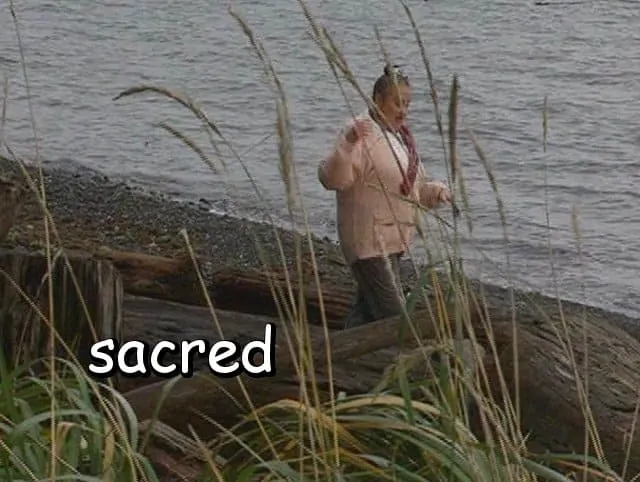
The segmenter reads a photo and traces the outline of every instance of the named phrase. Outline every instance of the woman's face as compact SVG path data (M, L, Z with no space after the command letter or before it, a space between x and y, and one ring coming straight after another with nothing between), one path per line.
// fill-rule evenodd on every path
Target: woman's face
M411 88L405 84L399 84L396 86L392 86L386 94L376 101L376 103L384 119L391 128L395 130L402 126L406 118L411 101Z

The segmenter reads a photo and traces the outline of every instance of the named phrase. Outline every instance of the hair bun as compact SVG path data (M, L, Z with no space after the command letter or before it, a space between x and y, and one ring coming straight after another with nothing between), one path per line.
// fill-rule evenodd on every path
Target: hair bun
M393 65L386 64L383 70L383 74L386 76L398 75L402 75L401 71L400 70L400 65L396 64L391 64Z

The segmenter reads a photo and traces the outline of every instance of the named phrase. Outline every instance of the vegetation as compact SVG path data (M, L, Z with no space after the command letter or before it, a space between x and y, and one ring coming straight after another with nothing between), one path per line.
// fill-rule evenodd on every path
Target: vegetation
M469 306L463 300L467 289L460 260L458 220L452 226L429 211L423 215L436 224L421 235L425 247L435 244L425 236L441 235L442 252L430 252L429 269L416 266L424 285L441 298L459 299L454 314L434 310L435 325L443 327L437 341L440 351L458 363L438 365L437 376L415 380L409 376L410 368L399 361L395 369L381 376L381 387L369 394L340 394L331 389L331 400L320 400L318 388L309 383L315 373L301 309L306 300L292 290L274 292L282 308L282 326L291 350L299 358L300 400L284 400L254 409L243 421L228 429L220 428L220 435L211 441L184 440L157 421L138 421L122 395L106 384L95 383L77 364L49 357L45 375L35 375L28 366L9 369L0 356L0 480L9 482L42 480L117 481L160 480L145 453L157 437L178 449L186 444L198 450L197 457L202 468L199 480L235 481L264 480L370 481L375 480L423 481L573 481L572 474L588 474L591 480L622 480L595 457L585 454L531 454L526 447L526 434L521 433L518 421L520 401L516 399L513 405L486 396L483 386L485 363L497 354L471 352L479 376L467 375L464 357L456 348L470 322ZM248 38L274 91L280 171L291 212L306 213L303 201L297 193L297 180L291 146L292 135L288 118L286 97L269 57L247 23L236 12L231 12ZM405 8L422 54L452 191L467 209L469 204L464 187L464 176L456 155L458 82L452 79L446 132L427 55L409 9ZM313 38L341 87L345 82L369 100L325 29L315 21L301 0ZM165 88L143 85L123 91L117 99L144 93L158 94L184 105L210 133L214 151L216 142L227 143L224 135L194 102ZM217 167L206 150L168 124L160 126L183 142L211 167ZM476 139L470 135L501 208L499 192L488 161ZM297 271L303 274L303 245L309 246L315 266L309 229L298 237ZM469 399L483 416L482 441L472 429ZM426 298L426 291L415 290L407 301L408 330L417 298ZM30 179L30 186L40 197L44 215L48 216L45 193L38 186L38 180ZM49 236L57 238L54 221L48 217ZM433 268L445 259L449 269L443 272ZM427 352L422 350L419 363L429 363ZM63 254L46 250L49 258ZM244 168L243 159L238 155L237 163ZM583 416L590 417L587 405Z
M107 386L97 384L86 375L81 367L62 359L57 359L58 368L54 370L48 367L46 376L37 376L31 373L32 364L9 370L4 360L0 357L0 466L0 480L10 482L40 480L101 481L136 480L157 480L150 462L140 454L143 447L143 439L139 424L121 394Z

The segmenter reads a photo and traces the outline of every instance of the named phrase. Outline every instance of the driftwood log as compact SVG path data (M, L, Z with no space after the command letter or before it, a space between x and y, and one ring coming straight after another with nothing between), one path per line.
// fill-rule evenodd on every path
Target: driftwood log
M215 271L211 281L211 292L218 305L228 310L247 310L246 300L251 298L252 302L250 308L254 314L260 314L268 316L278 316L278 310L274 298L282 306L289 306L288 297L287 280L281 269L272 271L268 273L256 270L251 271L228 268ZM333 328L342 328L343 324L342 320L349 312L354 301L355 290L340 280L326 279L321 278L322 294L322 301L329 326ZM320 294L312 274L308 274L307 279L304 283L304 296L309 323L318 324L322 323ZM297 298L300 288L300 282L293 276L289 283L293 287L292 292Z
M324 274L320 276L321 291L319 290L313 274L307 270L302 281L292 271L287 277L282 267L274 267L268 270L244 270L232 267L225 267L214 270L212 274L204 279L206 292L216 309L275 317L292 312L291 293L298 304L301 287L304 294L305 316L310 324L322 325L323 311L329 328L342 329L344 318L352 308L356 290L350 279ZM94 254L98 258L110 261L121 273L125 292L133 295L204 307L207 303L192 262L189 258L170 258L140 253L101 249ZM418 301L418 307L426 308L425 301Z
M111 261L121 274L125 292L133 295L201 306L207 305L196 275L192 260L187 257L181 258L171 258L141 253L101 249L94 254L97 258ZM209 297L216 307L223 310L244 312L268 316L279 316L279 308L287 299L282 296L287 287L286 278L281 268L275 268L267 272L256 270L240 270L233 268L223 268L215 271L213 275L204 280ZM326 316L330 327L342 327L341 319L349 312L353 300L354 292L353 286L346 285L344 280L322 279L322 295ZM304 289L307 318L311 323L319 324L321 319L320 296L313 276L308 275L304 285ZM298 296L300 284L293 276L291 283L294 293Z
M259 330L268 322L275 322L278 327L277 344L274 360L277 368L275 376L257 379L243 374L235 378L217 378L205 371L197 373L192 377L179 379L164 401L160 415L160 419L180 430L185 430L189 424L203 431L201 436L207 436L207 430L214 428L209 424L205 424L195 411L208 414L221 422L233 422L239 414L249 409L240 384L240 379L249 391L252 402L259 405L285 397L297 397L300 390L299 381L296 374L299 361L295 360L282 334L281 321L263 316ZM398 346L402 343L404 348L415 346L417 339L436 338L436 330L430 315L423 312L414 318L415 332L400 329L405 322L400 319L383 320L369 325L331 333L328 340L323 336L320 327L309 326L310 337L315 344L312 355L316 385L326 390L328 386L328 367L327 353L331 353L333 381L337 389L353 394L368 390L380 381L384 368L394 361L399 352ZM161 381L126 392L125 396L140 419L151 418L168 381ZM235 323L234 314L225 315L229 327ZM231 400L239 401L240 407ZM402 339L398 336L402 331Z
M235 341L242 345L251 340L258 339L263 336L265 323L272 322L277 324L277 320L251 314L232 312L216 309L215 316L206 308L167 301L129 295L125 295L123 306L124 321L123 328L123 343L134 340L141 340L152 345L164 340L178 343L183 340L205 339L212 343L223 339ZM124 391L163 380L157 377L123 379L120 390ZM309 326L311 342L315 345L319 344L323 338L322 328L315 326ZM193 365L197 370L206 369L207 359L196 358ZM180 354L166 356L163 362L167 363L178 362ZM284 342L283 334L279 332L276 340L280 343Z
M123 332L123 343L133 340L142 340L152 345L164 340L175 342L185 340L206 339L212 343L222 339L235 341L241 344L264 336L264 324L271 322L279 326L278 320L261 316L236 312L216 310L215 321L209 311L201 307L183 305L178 303L126 295L123 304L124 327ZM353 393L358 391L354 387L371 387L374 381L379 381L385 368L394 361L399 351L397 347L378 349L380 339L385 339L387 333L392 337L393 326L379 326L380 331L376 333L366 330L368 337L363 337L352 362L344 363L352 374L357 372L363 383L354 380L341 380L343 390ZM156 387L160 386L167 380L153 377L123 379L119 389L123 392L158 382ZM323 346L325 339L324 331L321 327L310 325L308 326L310 345L317 347ZM197 359L194 365L196 369L203 370L207 368L205 359ZM178 362L180 354L166 356L164 363ZM281 331L277 338L278 345L282 346L286 344L285 336ZM407 340L405 350L412 350L416 345L415 340ZM395 345L393 339L387 337L384 346ZM283 386L292 383L292 378L288 378ZM275 390L271 397L282 395ZM222 337L218 328L222 328ZM150 399L151 404L156 402Z
M627 475L634 475L640 471L640 432L636 427L640 398L640 343L624 331L601 320L581 320L556 316L544 322L522 324L515 334L517 351L513 350L514 339L512 325L508 323L494 323L493 330L501 335L503 341L499 346L499 363L514 401L516 382L515 368L517 360L517 379L520 391L521 427L528 437L530 449L540 450L584 452L585 437L589 429L585 423L585 410L589 411L598 434L591 433L588 438L591 455L598 455L594 447L599 445L609 463L619 472L624 468L628 450ZM498 390L497 374L494 370L491 391L495 397L503 396Z
M91 344L100 339L113 338L119 341L122 323L122 306L123 290L119 275L110 263L85 257L68 258L69 266L62 256L53 260L50 272L47 259L43 254L1 250L0 258L0 342L7 361L12 366L51 355L51 325L57 334L55 345L55 355L71 360L70 352L74 354L79 363L86 367L89 362ZM79 290L75 287L74 276Z
M122 280L124 290L127 294L196 305L206 305L206 300L198 283L196 273L192 262L188 257L180 258L171 258L135 252L120 251L103 248L93 254L97 259L101 259L111 262L119 272Z

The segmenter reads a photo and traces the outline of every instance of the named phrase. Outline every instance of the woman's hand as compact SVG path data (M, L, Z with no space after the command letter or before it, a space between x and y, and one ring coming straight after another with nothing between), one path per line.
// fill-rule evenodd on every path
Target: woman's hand
M372 132L373 127L371 119L357 119L350 126L343 128L338 137L337 146L329 156L321 162L318 168L318 177L323 187L330 190L341 191L348 189L353 184L360 174L363 156L358 153L359 147L358 142L362 140Z
M353 126L346 132L345 138L348 143L352 145L363 139L367 136L371 134L372 130L372 122L368 119L362 119L360 120L356 120Z
M431 207L435 207L441 203L452 203L452 198L451 194L445 183L434 181L432 182L427 182L423 187L421 191L421 204L431 208Z
M438 183L441 185L439 187L440 189L438 197L439 202L450 204L452 201L452 197L450 192L447 186L442 183Z

